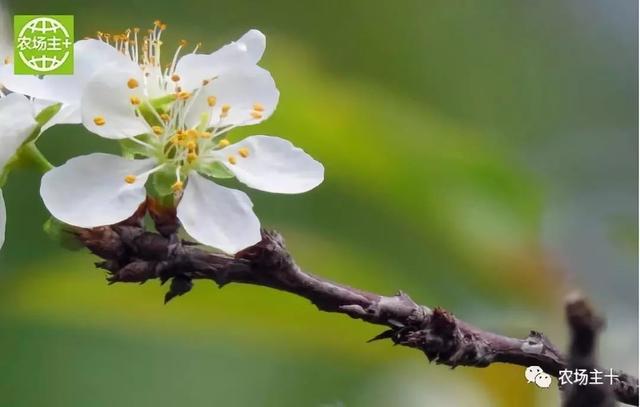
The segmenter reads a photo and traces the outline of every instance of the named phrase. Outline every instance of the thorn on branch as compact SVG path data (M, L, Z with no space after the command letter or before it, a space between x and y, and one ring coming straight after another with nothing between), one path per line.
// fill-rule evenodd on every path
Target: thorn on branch
M165 294L164 301L166 305L169 301L177 296L180 296L189 292L193 287L193 283L191 279L185 276L181 275L175 277L172 279L169 291Z

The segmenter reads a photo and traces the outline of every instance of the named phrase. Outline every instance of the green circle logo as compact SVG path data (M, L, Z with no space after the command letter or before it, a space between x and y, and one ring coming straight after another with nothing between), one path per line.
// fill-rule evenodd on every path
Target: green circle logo
M15 16L14 22L15 48L15 62L14 73L19 74L73 74L73 20L72 16ZM69 25L69 17L71 18Z

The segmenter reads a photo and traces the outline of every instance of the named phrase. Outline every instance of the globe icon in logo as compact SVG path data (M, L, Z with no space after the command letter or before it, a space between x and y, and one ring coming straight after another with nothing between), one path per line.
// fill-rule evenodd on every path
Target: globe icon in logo
M72 36L67 29L60 22L53 18L47 17L37 17L25 24L18 34L16 49L21 60L25 65L35 71L44 73L53 71L59 68L66 62L70 55L70 48L72 45Z

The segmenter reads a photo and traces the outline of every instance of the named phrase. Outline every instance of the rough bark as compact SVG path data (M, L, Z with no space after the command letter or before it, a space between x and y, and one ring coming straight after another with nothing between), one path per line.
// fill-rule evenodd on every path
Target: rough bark
M453 367L464 366L485 367L498 362L524 366L537 365L554 377L571 364L542 333L533 330L522 340L482 330L457 318L451 313L439 307L433 308L418 304L402 291L392 296L384 296L332 282L303 271L295 262L286 248L282 237L278 233L265 231L261 242L238 253L234 257L205 250L188 242L180 241L173 232L177 227L170 216L163 216L149 208L161 234L146 231L137 220L114 226L75 230L76 235L85 246L105 260L95 265L108 271L108 282L143 282L153 278L164 282L171 281L165 301L186 293L191 289L194 279L211 279L221 287L231 283L253 284L288 292L308 299L321 311L341 313L353 318L388 327L385 331L371 340L389 339L396 344L421 350L430 361ZM638 406L638 383L636 378L620 372L620 376L611 389L619 401ZM570 404L585 406L592 404Z

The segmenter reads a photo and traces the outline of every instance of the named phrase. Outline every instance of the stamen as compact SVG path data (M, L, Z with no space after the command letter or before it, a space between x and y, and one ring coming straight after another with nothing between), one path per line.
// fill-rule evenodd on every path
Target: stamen
M218 142L217 147L222 148L226 147L231 144L230 143L229 140L225 139L223 139Z
M235 165L237 162L237 158L234 156L229 156L228 158L228 162L233 165Z
M217 101L217 98L214 96L210 96L207 98L207 102L210 107L214 107Z
M252 111L250 115L251 115L252 118L257 119L261 119L263 116L261 112L256 111Z
M136 79L132 78L127 81L127 86L131 89L137 88L139 85L138 81Z
M249 152L248 148L244 147L243 147L238 150L238 153L241 157L246 158L249 156Z
M137 177L134 175L127 175L126 177L125 175L124 181L129 184L132 184L136 182Z
M255 103L253 106L253 110L260 112L263 112L264 110L264 106L260 103Z
M159 136L163 134L164 133L164 129L160 126L152 126L151 128L155 135Z
M180 77L178 74L174 74L171 76L171 80L174 82L176 82L180 81L181 78Z
M140 99L136 96L131 96L130 99L131 104L135 106L139 105L141 103Z
M185 91L181 91L177 94L177 98L180 100L187 100L191 97L191 93Z
M198 158L198 155L196 154L197 153L191 152L187 154L187 160L190 164L191 163L194 161Z
M93 120L96 125L99 126L103 126L106 122L105 118L102 116L95 116Z
M228 116L228 113L231 107L230 105L226 104L224 104L221 109L221 111L220 118L224 118Z
M170 120L170 116L166 113L162 113L160 116L163 122L164 120L165 124L167 122Z
M183 189L183 182L179 180L177 180L171 187L172 191L176 193L182 191Z

